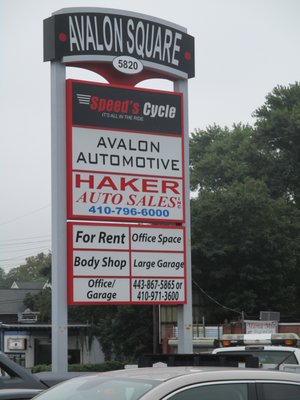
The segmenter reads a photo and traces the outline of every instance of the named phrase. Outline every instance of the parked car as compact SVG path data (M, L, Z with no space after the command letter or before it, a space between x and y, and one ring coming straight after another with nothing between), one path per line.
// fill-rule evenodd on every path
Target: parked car
M8 356L1 352L0 353L0 394L2 389L37 389L44 390L60 382L74 377L79 375L86 374L85 372L70 372L60 373L46 372L42 372L35 374L31 373L30 371L11 360ZM0 396L0 400L2 399Z
M215 368L201 367L174 366L176 367L151 367L127 369L100 373L95 375L74 378L59 384L47 390L36 396L34 400L146 400L252 400L300 400L300 374L260 369L232 368L213 367Z
M0 389L0 400L29 400L33 398L35 396L43 390L39 389L23 389L17 388L19 389Z
M250 345L259 345L282 346L287 346L296 348L300 346L300 339L298 335L294 333L258 333L252 333L250 334L223 334L220 339L221 347L247 346Z
M260 366L263 367L278 368L283 365L289 364L290 365L300 365L300 350L292 347L276 346L238 346L234 347L230 347L214 349L212 354L224 354L228 355L239 354L248 354L253 356L258 357Z
M266 368L287 370L291 371L300 372L300 348L295 347L298 343L298 336L294 334L243 334L227 334L222 337L221 341L224 346L213 350L211 354L220 355L250 355L258 358L260 367ZM294 343L294 347L290 345Z

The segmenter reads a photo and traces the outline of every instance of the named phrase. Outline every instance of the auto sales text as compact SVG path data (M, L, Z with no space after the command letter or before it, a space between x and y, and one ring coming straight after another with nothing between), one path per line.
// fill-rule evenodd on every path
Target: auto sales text
M78 172L75 175L75 188L80 189L89 190L84 192L77 198L76 202L80 203L107 204L119 205L127 201L126 205L131 206L153 206L173 208L177 207L181 209L181 190L179 181L175 179L155 179L143 177L116 176L112 176L93 174L82 174Z

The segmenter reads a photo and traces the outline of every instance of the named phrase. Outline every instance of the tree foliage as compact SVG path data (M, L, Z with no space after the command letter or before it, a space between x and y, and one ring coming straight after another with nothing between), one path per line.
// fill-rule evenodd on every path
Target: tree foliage
M26 258L26 263L18 267L12 269L7 273L6 278L6 282L10 285L15 281L32 282L36 281L40 281L51 280L51 253L46 254L44 253L40 253L35 256L33 256Z
M153 348L153 341L152 306L124 306L108 305L99 307L87 306L70 306L69 315L70 320L78 322L80 321L89 323L88 335L97 337L101 344L106 360L116 359L121 361L125 360L130 361L134 361L141 355L147 353L151 353Z
M39 293L34 295L30 293L30 292L26 294L24 301L24 305L32 311L37 312L39 312L38 318L39 322L44 323L51 323L51 290L50 288L46 288L42 290Z
M106 317L99 320L99 326L100 330L99 335L103 350L108 360L114 355L118 360L125 360L132 361L137 360L138 356L147 353L151 353L153 349L153 343L152 306L117 306L113 313L109 312Z
M6 274L4 269L2 268L0 268L0 288L5 288L7 287L6 280Z
M257 119L254 139L256 144L264 158L265 162L261 172L265 178L273 196L286 196L300 207L300 187L299 183L300 167L300 84L296 83L287 87L281 86L275 87L272 92L267 95L265 104L257 109L254 114Z
M299 266L300 242L299 184L300 178L299 134L300 130L300 86L296 84L289 87L277 87L266 98L266 103L254 112L257 119L255 126L234 125L232 130L213 126L204 131L197 130L192 136L190 143L191 155L190 162L192 190L198 189L198 197L191 201L193 278L199 287L217 301L213 302L208 297L203 300L204 311L211 321L219 322L242 311L249 315L258 315L260 310L273 310L291 318L299 318L300 280Z
M226 190L211 192L207 191L202 193L200 199L192 201L193 274L194 280L221 303L228 307L253 316L258 315L260 310L275 310L291 316L296 316L299 303L295 278L300 276L298 271L299 237L299 229L300 213L284 199L274 199L270 198L267 187L263 182L250 178L243 183L236 182ZM208 308L210 318L215 322L219 322L235 314L210 304Z
M233 131L226 128L222 129L215 125L210 127L205 131L201 130L197 130L191 135L190 146L190 177L192 190L209 191L224 188L236 181L242 182L248 176L254 176L257 172L255 166L259 161L259 155L257 154L256 147L252 139L253 127L240 125L234 125Z

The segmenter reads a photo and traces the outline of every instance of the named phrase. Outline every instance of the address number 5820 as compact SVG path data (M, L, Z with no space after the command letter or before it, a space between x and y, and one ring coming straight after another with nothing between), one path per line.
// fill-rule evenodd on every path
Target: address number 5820
M142 71L143 69L143 65L141 61L133 57L129 56L120 56L113 59L113 66L119 71L126 74L136 74Z

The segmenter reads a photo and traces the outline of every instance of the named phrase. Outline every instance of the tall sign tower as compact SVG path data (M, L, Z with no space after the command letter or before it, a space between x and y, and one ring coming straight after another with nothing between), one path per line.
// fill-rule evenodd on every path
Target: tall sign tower
M51 61L52 204L52 366L55 371L67 371L68 305L153 304L169 304L178 306L179 352L192 353L192 312L190 234L188 130L188 79L194 77L194 40L182 27L163 20L136 13L119 10L96 8L68 8L56 12L44 22L44 61ZM98 73L106 80L106 84L70 79L66 80L66 67L77 67ZM135 88L136 84L151 78L167 79L173 82L174 91L164 91Z

